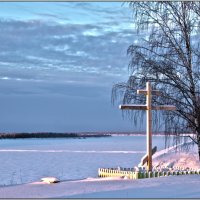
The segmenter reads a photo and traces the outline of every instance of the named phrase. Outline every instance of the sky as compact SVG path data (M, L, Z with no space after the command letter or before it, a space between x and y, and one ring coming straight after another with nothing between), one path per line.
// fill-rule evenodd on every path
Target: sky
M113 84L127 80L129 74L128 67L129 58L126 53L128 46L132 44L137 38L136 33L133 27L131 11L127 4L120 2L0 2L0 97L0 132L31 132L48 131L57 132L108 131L137 131L137 128L129 120L124 120L117 104L113 106L111 103L111 92Z

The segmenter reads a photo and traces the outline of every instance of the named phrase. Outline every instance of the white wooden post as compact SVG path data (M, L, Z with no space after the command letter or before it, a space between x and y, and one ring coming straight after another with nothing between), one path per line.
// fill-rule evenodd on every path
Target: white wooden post
M146 103L147 107L146 114L147 126L146 126L147 142L146 140L147 144L147 156L148 154L147 169L149 171L151 171L152 167L152 119L151 102L151 87L150 82L147 82L146 85L147 92L146 99Z
M146 110L146 119L147 123L146 128L147 146L147 150L146 148L147 154L147 171L152 171L152 110L176 110L176 107L171 105L152 106L151 103L151 96L154 95L161 95L161 92L157 90L153 90L152 91L150 82L147 82L146 85L146 90L137 90L137 94L142 94L146 95L146 105L140 105L130 104L120 105L119 108L122 109L142 110Z

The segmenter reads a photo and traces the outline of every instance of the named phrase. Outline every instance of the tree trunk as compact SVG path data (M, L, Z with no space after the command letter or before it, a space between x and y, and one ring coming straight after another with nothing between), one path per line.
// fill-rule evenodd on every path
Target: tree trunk
M200 142L198 142L198 150L199 160L200 162Z
M200 125L196 119L196 123L197 127L196 125L197 129L196 127L197 141L198 149L199 161L200 163L200 126L198 125Z
M199 160L200 162L200 134L199 132L197 137L198 141L197 139L198 144L198 150Z

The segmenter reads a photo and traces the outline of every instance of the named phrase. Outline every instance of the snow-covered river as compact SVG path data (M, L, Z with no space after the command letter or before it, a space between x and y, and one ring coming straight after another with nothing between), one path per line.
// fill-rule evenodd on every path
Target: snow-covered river
M141 157L145 154L146 148L146 136L114 136L112 137L93 138L81 139L25 139L8 139L0 140L0 186L26 183L34 181L39 181L42 177L49 176L55 176L62 180L79 179L90 177L97 177L98 168L103 167L115 167L119 166L124 167L135 167L140 161ZM159 150L164 148L164 136L153 136L153 146L157 146Z

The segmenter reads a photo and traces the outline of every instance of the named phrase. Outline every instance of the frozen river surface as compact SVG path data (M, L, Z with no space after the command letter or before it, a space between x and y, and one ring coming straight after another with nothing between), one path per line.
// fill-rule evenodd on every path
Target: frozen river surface
M1 181L0 186L5 185L11 185L31 182L34 181L39 181L42 177L49 176L53 176L57 177L61 180L81 179L91 177L97 177L98 168L103 167L124 167L131 168L135 166L139 163L141 158L146 152L146 136L114 136L112 137L93 138L81 139L38 139L8 139L0 140L0 177ZM159 150L164 148L164 136L153 136L153 146L157 146Z

